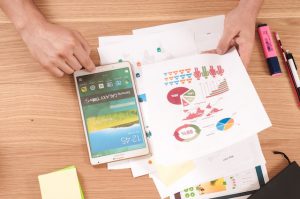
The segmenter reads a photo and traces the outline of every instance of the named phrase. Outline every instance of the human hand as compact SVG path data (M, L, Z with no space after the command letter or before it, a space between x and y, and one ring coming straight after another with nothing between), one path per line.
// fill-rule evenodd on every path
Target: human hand
M215 51L218 54L223 54L227 52L231 47L236 46L243 63L246 67L249 64L254 44L255 34L255 26L256 16L258 12L261 2L259 1L254 5L248 5L251 3L247 2L244 5L242 0L239 5L228 13L225 18L224 29L223 34Z
M58 25L52 24L46 21L42 22L37 24L25 26L20 32L21 35L24 41L27 45L30 51L33 56L44 68L57 77L61 77L65 74L71 74L75 71L85 68L89 71L93 71L96 68L90 57L90 48L86 40L82 36L79 32L68 29Z

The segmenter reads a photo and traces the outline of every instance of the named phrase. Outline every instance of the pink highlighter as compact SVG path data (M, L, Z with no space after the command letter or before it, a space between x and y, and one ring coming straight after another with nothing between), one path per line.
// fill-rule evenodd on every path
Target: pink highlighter
M274 44L272 40L271 32L270 31L269 26L266 25L268 24L259 24L258 27L258 31L263 49L264 53L271 75L276 77L281 75L282 74L281 70L277 56Z

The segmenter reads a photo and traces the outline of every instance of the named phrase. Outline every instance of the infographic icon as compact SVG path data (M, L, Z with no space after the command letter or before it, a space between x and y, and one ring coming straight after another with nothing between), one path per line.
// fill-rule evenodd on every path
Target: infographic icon
M197 138L200 134L201 130L198 126L191 124L186 124L179 127L175 130L174 135L175 139L176 139L181 142L188 142L193 140Z
M194 101L196 97L196 94L194 89L191 89L181 95L181 98L183 99L181 99L183 106L187 106L191 104L190 103Z
M167 98L169 102L176 105L180 105L182 103L181 100L181 95L187 92L190 89L183 87L179 87L175 88L169 91L167 95Z
M231 118L225 118L221 120L217 123L216 128L221 131L225 131L231 128L234 124L234 120Z

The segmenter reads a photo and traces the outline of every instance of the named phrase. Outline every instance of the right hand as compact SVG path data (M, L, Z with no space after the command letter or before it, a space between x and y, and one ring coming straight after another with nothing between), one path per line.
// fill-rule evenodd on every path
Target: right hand
M91 72L96 68L90 57L90 49L89 45L79 32L75 31L47 22L43 22L36 25L23 28L20 32L22 37L24 41L27 45L30 51L33 56L44 68L57 77L62 77L66 74L71 74L75 71L80 70L82 67Z
M223 35L220 40L216 52L219 54L223 54L227 52L232 46L236 46L242 61L245 66L249 65L252 52L255 40L255 26L256 16L257 12L248 8L248 7L243 4L238 6L229 12L226 16L224 24L224 28Z

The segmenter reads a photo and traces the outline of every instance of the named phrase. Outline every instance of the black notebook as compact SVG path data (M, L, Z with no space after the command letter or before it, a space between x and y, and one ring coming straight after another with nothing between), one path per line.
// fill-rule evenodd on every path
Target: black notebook
M256 193L249 197L249 199L300 199L300 169L297 163L296 162L292 162L287 158L285 154L281 153L279 153L284 155L287 159L289 161L289 165L276 176L272 179L259 190ZM275 152L278 153L280 152Z

